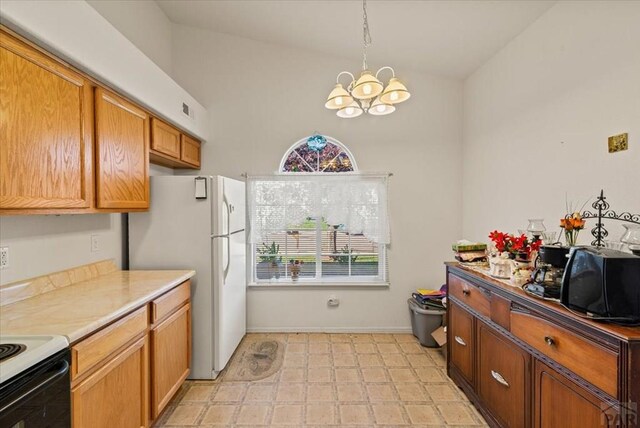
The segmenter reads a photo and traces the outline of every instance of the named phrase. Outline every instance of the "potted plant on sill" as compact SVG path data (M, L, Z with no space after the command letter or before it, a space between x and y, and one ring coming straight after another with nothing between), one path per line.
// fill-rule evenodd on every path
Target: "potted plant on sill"
M291 280L294 281L298 281L301 268L304 263L302 260L292 259L289 262L289 270L291 274Z
M269 279L279 279L280 275L280 267L282 263L282 257L283 256L279 255L280 245L275 243L275 241L270 245L263 242L262 247L257 249L259 256L259 265L258 267L260 271L260 265L266 265Z

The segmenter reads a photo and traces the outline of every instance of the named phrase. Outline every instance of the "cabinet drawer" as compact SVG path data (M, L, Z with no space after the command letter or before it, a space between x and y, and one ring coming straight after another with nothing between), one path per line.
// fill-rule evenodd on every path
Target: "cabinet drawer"
M148 323L147 307L145 306L80 342L72 347L72 361L71 376L72 380L83 374L100 362L106 359L113 353L140 334L146 331Z
M529 383L529 355L504 336L482 323L478 322L478 335L477 339L478 357L477 392L495 417L504 426L513 428L526 426L527 417L526 406L526 394Z
M154 300L151 304L151 322L156 323L181 307L184 303L188 301L190 297L190 279L175 288Z
M465 280L453 275L449 275L448 280L449 293L462 302L466 304L484 316L489 317L491 312L490 305L490 296L489 292L478 287Z
M617 353L610 351L540 317L522 312L511 311L511 333L542 353L575 373L612 396L617 397Z
M447 340L450 344L450 361L471 384L473 381L473 355L474 343L473 316L469 313L458 306L451 304L449 308L449 323L448 330L449 336Z

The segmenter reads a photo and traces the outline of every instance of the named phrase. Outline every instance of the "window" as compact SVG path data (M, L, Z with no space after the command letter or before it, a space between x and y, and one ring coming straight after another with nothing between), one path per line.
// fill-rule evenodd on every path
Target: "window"
M389 239L386 190L388 176L383 174L357 174L354 158L342 144L333 139L314 135L295 144L285 155L281 163L281 173L271 176L249 176L247 189L249 196L249 240L251 247L252 285L320 285L324 284L367 285L386 285L388 281L386 250Z
M307 138L301 140L292 146L283 159L280 168L280 172L352 172L357 170L353 158L347 149L341 143L331 138L315 134Z

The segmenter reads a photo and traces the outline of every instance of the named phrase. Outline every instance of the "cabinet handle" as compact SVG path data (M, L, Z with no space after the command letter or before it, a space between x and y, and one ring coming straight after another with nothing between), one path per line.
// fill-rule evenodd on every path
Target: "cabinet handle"
M548 346L553 346L557 343L555 343L555 339L551 336L545 336L544 339Z
M470 294L470 290L465 288L465 289L462 290L463 295L469 296Z
M499 383L504 386L508 387L510 386L508 382L506 381L502 375L495 371L491 370L491 374L494 379Z
M463 346L467 346L466 342L460 337L459 336L455 336L454 338L457 343Z

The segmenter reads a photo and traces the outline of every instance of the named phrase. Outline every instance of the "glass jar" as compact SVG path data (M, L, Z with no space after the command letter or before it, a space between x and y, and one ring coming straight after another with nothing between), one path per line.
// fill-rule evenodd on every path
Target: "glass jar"
M539 237L545 230L546 232L546 228L543 223L543 219L528 219L529 223L527 227L527 231L533 235Z
M640 245L640 224L624 224L622 225L626 230L620 240L628 245Z

